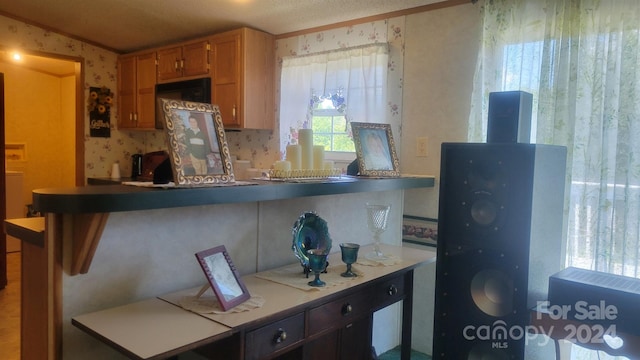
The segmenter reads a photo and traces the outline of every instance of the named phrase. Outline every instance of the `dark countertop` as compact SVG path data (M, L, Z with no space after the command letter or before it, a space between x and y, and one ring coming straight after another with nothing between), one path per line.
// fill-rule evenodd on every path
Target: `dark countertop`
M217 204L277 200L313 196L421 188L434 187L434 177L401 177L399 178L346 178L339 181L294 183L290 182L260 181L252 181L256 185L198 187L194 188L153 188L124 185L101 185L66 188L57 188L37 189L33 191L33 209L42 213L99 213L155 209Z

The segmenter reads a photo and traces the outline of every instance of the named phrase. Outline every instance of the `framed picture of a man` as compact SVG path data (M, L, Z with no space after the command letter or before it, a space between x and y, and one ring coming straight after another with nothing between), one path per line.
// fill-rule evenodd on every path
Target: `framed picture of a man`
M352 122L351 124L356 153L359 167L359 175L365 176L392 177L399 176L399 163L396 152L390 124Z
M200 185L235 182L229 151L218 106L209 104L169 99L161 99L165 122L164 126L169 144L171 161L176 185L196 186Z

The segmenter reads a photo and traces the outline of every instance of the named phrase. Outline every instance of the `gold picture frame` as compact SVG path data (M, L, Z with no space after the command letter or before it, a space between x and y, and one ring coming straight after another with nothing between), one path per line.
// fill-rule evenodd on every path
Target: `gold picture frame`
M176 186L204 186L212 184L231 183L235 182L229 150L224 130L220 111L217 105L170 99L160 99L164 116L164 128L168 139L171 164Z
M396 152L390 124L373 123L351 122L352 133L358 162L359 171L359 175L363 176L382 177L396 177L400 176L399 169L399 162Z

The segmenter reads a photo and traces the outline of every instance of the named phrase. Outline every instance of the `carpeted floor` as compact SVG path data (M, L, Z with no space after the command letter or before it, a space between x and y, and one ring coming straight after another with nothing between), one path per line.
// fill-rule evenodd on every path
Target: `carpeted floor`
M378 360L395 360L400 359L400 347L397 347L384 353L378 356ZM425 354L416 351L412 351L411 356L411 360L431 360L431 357Z

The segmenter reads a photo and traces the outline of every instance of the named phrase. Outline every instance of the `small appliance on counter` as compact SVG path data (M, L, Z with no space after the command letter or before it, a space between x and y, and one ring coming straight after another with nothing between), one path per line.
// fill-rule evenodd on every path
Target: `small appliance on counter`
M142 156L141 165L141 173L136 176L136 181L153 181L154 184L165 184L173 181L173 177L169 154L165 151L157 151L153 152L147 153Z
M135 181L136 181L139 176L142 175L142 165L143 155L141 154L134 154L131 156L132 160L132 167L131 179Z

